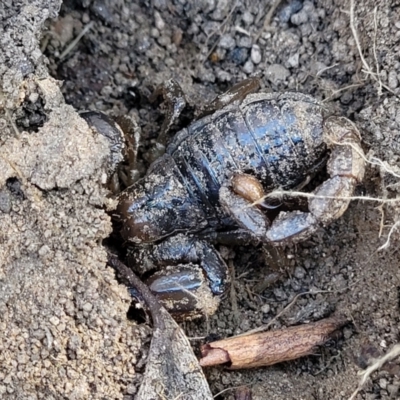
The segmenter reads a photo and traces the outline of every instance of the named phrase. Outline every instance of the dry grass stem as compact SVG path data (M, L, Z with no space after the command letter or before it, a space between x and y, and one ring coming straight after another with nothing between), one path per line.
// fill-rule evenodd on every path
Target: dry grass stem
M377 12L377 8L374 9L374 31L373 48L374 56L376 64L376 72L374 72L366 60L363 54L360 43L357 30L355 24L355 19L354 10L355 4L354 0L350 0L350 26L356 45L360 58L364 68L362 71L366 74L372 77L379 85L378 90L379 97L382 93L382 87L397 97L399 96L390 88L386 85L382 83L379 73L379 68L377 55L376 50L377 22L377 18L376 16Z
M355 84L351 84L333 91L329 97L326 98L321 102L325 103L330 101L342 92L350 89L355 88L362 86L362 84L361 83L357 83ZM326 91L326 88L322 88L325 89Z
M245 35L249 37L251 36L250 32L239 26L235 26L235 31L236 31Z
M64 60L69 53L73 50L85 34L93 27L94 23L92 20L91 22L86 25L79 34L66 48L61 54L59 57L60 62L61 61Z
M328 66L317 71L316 76L316 77L320 77L322 74L328 70L329 70L339 65L340 64L336 63L330 66Z
M338 146L348 146L354 149L363 160L368 164L378 166L384 170L384 171L393 176L397 178L400 178L400 174L399 174L394 171L394 167L389 166L387 162L383 161L376 157L372 156L368 158L366 157L364 153L359 150L359 148L352 143L344 142L338 142L329 137L326 138L332 143ZM348 121L354 126L356 130L357 129L355 125L352 121Z
M307 295L312 295L326 293L330 293L333 291L327 290L321 290L319 291L310 291L297 294L289 304L283 309L270 321L266 324L259 327L243 333L235 336L238 337L242 337L262 332L268 330L272 324L292 307L297 301L300 297Z
M236 326L239 324L240 318L239 310L237 301L237 297L235 285L235 268L232 260L229 260L228 266L229 268L229 273L232 281L230 285L230 298L233 316L234 322Z
M231 9L219 27L215 30L211 32L208 36L204 45L204 48L207 48L210 39L214 34L218 34L219 36L218 38L212 46L210 50L208 51L201 64L204 64L211 55L217 46L222 36L225 32L226 27L229 20L236 9L238 5L238 1L236 1Z
M273 4L271 6L269 10L264 19L263 26L260 30L255 37L255 39L254 43L256 43L261 36L263 32L267 30L269 26L273 15L281 2L281 0L275 0Z
M20 132L18 128L15 123L15 122L12 118L8 110L6 109L5 108L5 113L8 120L17 138L20 136Z

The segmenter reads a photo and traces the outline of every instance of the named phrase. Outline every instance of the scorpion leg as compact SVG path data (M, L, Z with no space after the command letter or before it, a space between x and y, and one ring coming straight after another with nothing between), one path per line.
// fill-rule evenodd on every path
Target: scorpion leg
M158 87L151 96L149 101L154 102L160 96L162 96L167 106L166 117L160 130L160 134L157 138L155 147L152 151L151 160L155 160L165 153L168 137L168 133L173 125L176 123L187 103L185 95L181 87L174 79L170 79ZM218 96L210 103L200 108L195 117L199 118L211 114L215 111L220 109L238 100L243 100L248 94L257 92L260 87L260 82L258 78L249 78L235 85L227 91Z
M166 104L166 116L160 130L160 133L156 140L156 147L153 151L152 159L153 161L165 153L166 145L168 138L168 133L173 125L176 123L187 103L184 92L178 83L174 79L170 79L158 87L154 92L150 98L150 102L154 102L159 96L162 96Z
M362 181L365 170L365 157L361 145L360 134L352 123L345 118L331 117L325 122L324 131L325 139L328 145L332 150L327 164L327 168L330 178L316 189L309 201L309 213L297 211L286 213L281 213L267 232L266 239L275 244L304 240L317 230L320 225L327 225L342 215L348 207L356 185Z
M141 176L139 168L137 156L140 143L141 134L141 130L135 119L128 115L122 115L115 118L116 121L121 128L124 133L126 141L126 150L125 154L124 159L128 161L128 165L123 165L119 173L119 175L126 187L130 186L138 180Z
M257 92L260 88L260 79L253 77L244 80L240 82L232 87L227 91L219 95L213 100L208 104L200 108L196 116L199 117L203 117L212 113L238 100L242 100L249 94Z
M218 300L213 295L221 295L225 291L228 277L226 264L214 247L205 241L197 240L182 234L178 234L165 240L159 244L146 248L139 248L130 255L130 265L141 273L151 272L162 265L163 269L153 274L145 281L153 292L163 303L170 312L181 314L189 314L193 315L208 314L218 305Z
M102 112L94 111L80 112L80 116L86 121L89 126L108 140L111 154L109 161L109 177L108 188L115 194L121 191L118 177L123 182L125 186L129 186L139 179L139 172L137 166L137 155L140 139L140 128L134 119L129 116L122 116L112 119ZM122 163L124 159L128 159L129 165L124 167Z
M109 144L110 151L110 155L108 163L108 173L109 179L107 183L108 188L114 193L119 192L119 185L117 169L119 165L123 160L124 140L124 134L122 130L116 122L105 114L97 111L88 111L80 113L80 116L84 119L91 129L106 138Z

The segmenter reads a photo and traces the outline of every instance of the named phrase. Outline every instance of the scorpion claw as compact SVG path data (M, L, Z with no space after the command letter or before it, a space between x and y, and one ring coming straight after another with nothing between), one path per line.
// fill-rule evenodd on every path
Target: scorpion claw
M259 240L265 236L270 223L267 217L259 208L252 205L252 202L231 190L227 185L223 185L219 192L220 204L224 209L235 221L238 224L243 228L248 231Z
M356 186L363 179L365 171L365 159L361 144L360 134L353 124L346 118L330 117L325 123L325 129L326 141L332 149L327 168L330 178L317 187L309 201L309 213L294 212L290 213L281 213L268 231L266 238L273 243L281 243L286 241L295 242L307 239L321 225L325 226L342 216L347 209Z
M291 212L281 212L278 217L274 221L271 227L267 232L265 237L266 237L267 242L271 242L275 244L281 244L285 242L294 242L301 241L313 234L318 228L317 219L310 213L298 211L293 211Z
M314 193L315 197L310 199L309 206L310 211L319 223L327 225L342 216L348 207L356 184L356 181L352 178L336 176L326 181L318 187Z

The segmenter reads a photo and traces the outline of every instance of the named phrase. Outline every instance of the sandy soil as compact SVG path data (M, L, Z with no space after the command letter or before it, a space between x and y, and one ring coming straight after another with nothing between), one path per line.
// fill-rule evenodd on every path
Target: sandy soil
M163 120L162 109L146 100L155 86L172 77L181 84L191 105L203 104L247 76L259 76L264 88L275 91L294 90L314 95L355 122L361 131L365 150L398 173L400 150L399 63L400 5L395 1L356 1L354 23L358 41L350 27L349 1L282 1L264 26L270 5L268 1L190 1L66 0L60 9L60 0L4 1L0 6L0 262L0 397L6 399L132 399L141 380L152 328L125 318L130 303L125 288L116 282L113 271L105 266L106 254L102 242L113 229L105 208L112 206L103 189L109 154L105 141L94 134L78 116L76 111L99 110L114 116L129 114L141 125L143 169L147 167L146 154ZM269 322L300 293L309 291L273 324L274 329L315 320L336 312L347 315L354 323L344 329L344 335L312 356L297 361L258 370L232 372L217 368L205 371L213 393L244 384L252 388L254 399L348 399L358 384L357 372L378 356L387 352L399 339L399 290L400 284L398 234L395 230L387 249L379 251L399 215L396 205L386 205L380 210L377 202L354 201L342 218L299 245L284 250L286 268L270 265L261 249L233 249L235 302L228 292L216 314L208 319L183 324L189 336L232 335ZM394 361L373 375L356 399L400 399L400 367ZM395 198L399 189L398 177L370 164L363 184L356 193L370 197ZM256 287L273 270L279 270L279 279L258 293ZM85 28L89 28L74 49L66 51L69 45ZM233 399L232 389L216 398ZM188 111L182 123L191 118Z

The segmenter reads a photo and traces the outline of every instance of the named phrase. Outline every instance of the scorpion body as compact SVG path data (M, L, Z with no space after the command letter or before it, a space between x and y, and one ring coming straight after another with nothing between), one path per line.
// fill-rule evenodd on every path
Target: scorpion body
M323 137L323 108L312 96L289 94L257 94L248 96L241 104L234 104L201 119L193 123L178 133L167 148L166 153L151 166L144 180L135 185L122 197L119 209L119 213L127 217L123 229L123 235L127 240L153 242L181 231L194 233L206 230L234 230L238 228L237 224L220 204L220 189L236 173L245 173L256 177L267 191L277 188L293 188L306 179L325 156L327 147Z
M298 93L268 93L248 94L247 88L236 87L231 96L233 100L215 112L196 121L177 133L162 156L151 165L145 177L122 192L117 209L122 225L121 236L133 245L129 253L130 263L139 272L148 275L147 284L170 311L193 316L214 312L218 302L213 299L225 291L228 277L226 264L214 247L214 243L246 243L256 241L278 245L304 240L310 236L321 226L325 226L345 213L356 185L364 179L365 159L358 130L347 118L330 116L327 108L311 96ZM330 177L313 191L313 195L308 201L308 211L280 211L277 217L271 221L263 205L264 194L277 189L293 189L306 182L325 164Z

